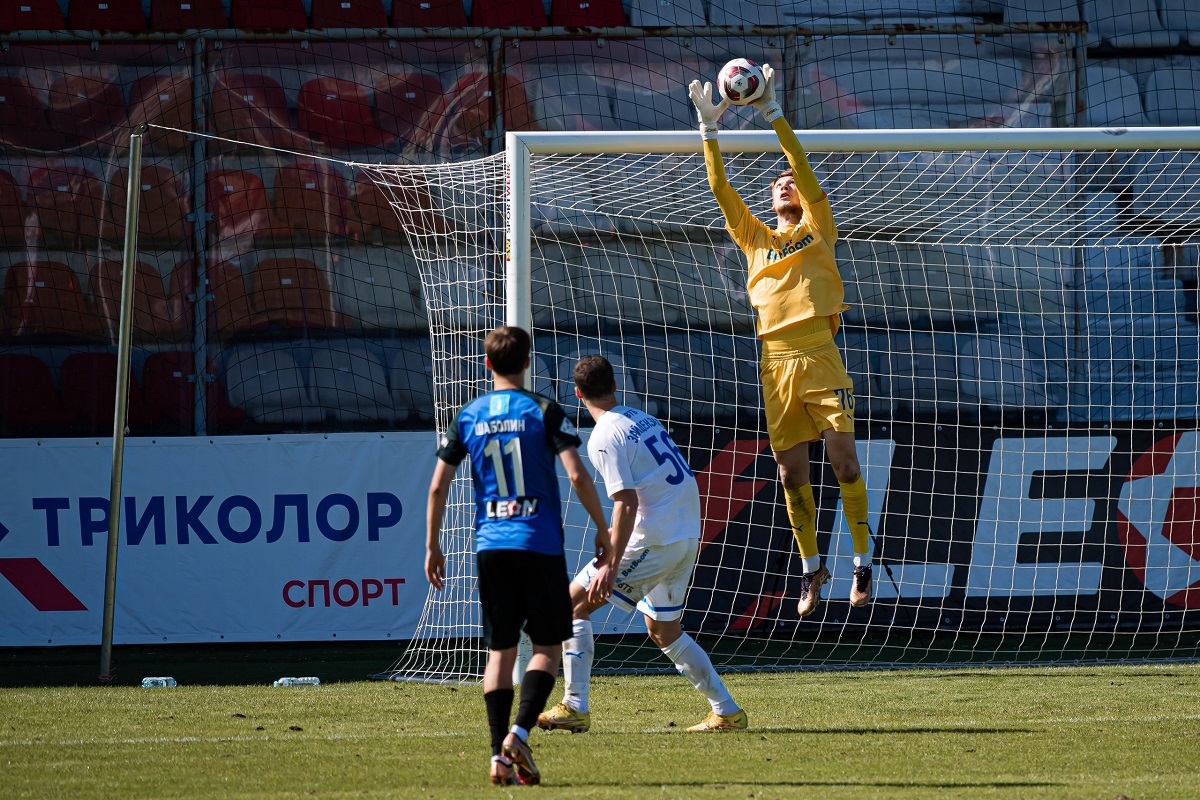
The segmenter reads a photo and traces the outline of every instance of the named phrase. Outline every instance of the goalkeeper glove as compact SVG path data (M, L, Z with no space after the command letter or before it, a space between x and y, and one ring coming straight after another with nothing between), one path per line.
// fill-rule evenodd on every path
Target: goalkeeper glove
M713 103L713 87L712 83L707 82L702 85L699 80L693 80L688 87L689 96L696 107L699 121L699 127L702 139L706 140L715 138L717 134L717 123L721 115L730 105L728 100L723 98L720 103Z
M775 85L775 70L768 64L763 64L762 69L766 86L761 96L751 104L762 113L765 120L770 123L784 115L782 109L776 98Z

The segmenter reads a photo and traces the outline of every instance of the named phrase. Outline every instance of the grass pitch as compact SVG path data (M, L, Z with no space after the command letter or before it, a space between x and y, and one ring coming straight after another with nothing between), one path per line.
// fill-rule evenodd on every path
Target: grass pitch
M708 706L682 678L674 676L596 678L593 687L593 728L587 735L535 732L530 739L545 781L542 786L497 789L487 785L487 737L480 686L350 682L308 687L182 685L174 690L127 687L0 688L0 784L5 800L20 798L418 798L542 797L547 798L1072 798L1151 800L1200 797L1200 664L1159 666L735 674L727 677L731 689L750 714L750 732L691 735L682 729L702 718Z

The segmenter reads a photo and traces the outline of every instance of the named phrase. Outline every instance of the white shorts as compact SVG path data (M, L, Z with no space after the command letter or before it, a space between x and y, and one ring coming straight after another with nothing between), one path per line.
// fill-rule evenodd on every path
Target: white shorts
M689 539L662 545L653 545L626 550L619 564L616 583L610 602L627 613L637 609L650 618L659 621L677 620L682 616L685 597L699 551L699 539ZM580 585L587 587L598 570L594 558L574 579Z

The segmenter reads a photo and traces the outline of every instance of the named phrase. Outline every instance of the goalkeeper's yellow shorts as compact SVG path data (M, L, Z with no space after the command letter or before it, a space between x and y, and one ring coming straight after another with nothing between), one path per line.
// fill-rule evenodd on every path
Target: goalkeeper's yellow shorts
M801 443L819 440L824 431L831 429L841 432L854 432L854 404L853 385L836 344L828 318L819 318L807 322L784 338L763 340L763 353L760 367L769 439L773 451L783 451Z

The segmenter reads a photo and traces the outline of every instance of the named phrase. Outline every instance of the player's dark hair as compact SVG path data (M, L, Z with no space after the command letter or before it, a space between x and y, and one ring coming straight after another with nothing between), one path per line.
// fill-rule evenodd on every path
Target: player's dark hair
M501 375L516 375L524 370L530 355L531 341L529 333L520 327L512 326L500 326L488 334L484 342L484 350L494 371Z
M775 183L779 181L782 177L793 177L793 173L792 169L788 168L778 173L776 177L772 180L770 186L773 187Z
M614 394L615 382L614 370L611 364L605 357L598 355L589 355L579 359L574 368L573 373L574 383L583 397L594 400Z

